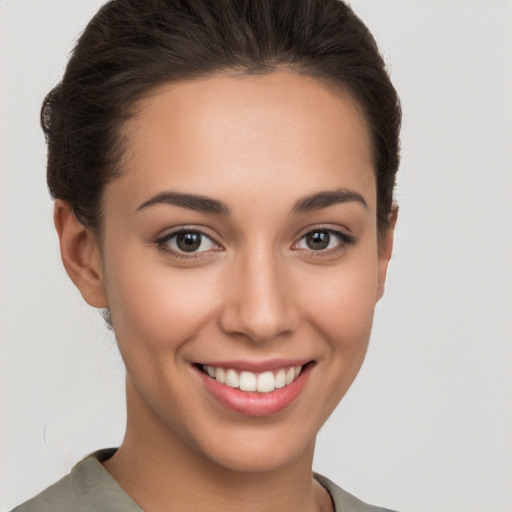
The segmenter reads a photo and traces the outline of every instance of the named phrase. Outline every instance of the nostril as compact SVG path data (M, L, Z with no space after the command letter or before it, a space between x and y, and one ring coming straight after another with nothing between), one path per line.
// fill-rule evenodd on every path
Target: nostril
M225 308L220 318L219 322L222 330L227 333L242 335L251 339L252 341L260 343L274 340L279 337L291 334L296 328L298 322L295 315L290 311L264 311L244 305L235 307Z

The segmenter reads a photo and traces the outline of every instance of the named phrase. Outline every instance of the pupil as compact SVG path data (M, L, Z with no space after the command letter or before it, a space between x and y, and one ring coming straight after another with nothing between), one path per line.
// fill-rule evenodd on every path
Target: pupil
M199 248L201 244L201 236L199 233L191 232L187 232L185 233L181 233L177 235L176 243L180 250L187 252L192 252Z
M306 236L306 242L309 248L315 250L319 250L327 248L329 244L330 240L330 234L325 231L315 232L311 233Z

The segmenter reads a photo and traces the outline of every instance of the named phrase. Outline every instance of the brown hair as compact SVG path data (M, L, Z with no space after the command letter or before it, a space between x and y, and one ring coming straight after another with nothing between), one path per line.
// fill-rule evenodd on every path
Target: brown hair
M225 70L234 70L244 73L268 73L283 67L327 81L349 91L362 107L370 130L377 185L377 221L380 235L388 226L392 208L395 177L399 162L399 136L401 117L399 99L386 71L384 62L368 29L347 5L340 0L113 0L104 5L89 23L74 48L62 80L46 97L41 112L41 122L48 144L47 181L52 196L69 202L78 221L96 231L101 229L101 200L105 185L120 171L117 167L122 151L120 128L130 114L130 108L147 93L165 82L197 77Z

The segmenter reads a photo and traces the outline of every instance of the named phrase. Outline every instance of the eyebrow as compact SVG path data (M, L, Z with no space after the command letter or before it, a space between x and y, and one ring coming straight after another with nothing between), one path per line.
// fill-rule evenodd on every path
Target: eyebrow
M350 202L356 202L361 204L364 208L368 209L368 205L362 195L353 190L345 188L340 188L330 191L322 191L298 200L295 204L292 211L295 213L305 213L329 207L338 204Z
M166 191L158 194L141 204L137 209L138 211L154 205L165 204L184 208L196 211L221 215L230 215L230 209L226 204L218 200L200 195L170 191ZM366 202L362 195L353 190L345 188L340 188L330 191L322 191L302 198L296 201L292 210L293 213L305 213L329 207L337 204L341 204L349 202L357 202L367 209L368 207Z
M157 204L164 204L176 206L200 212L217 214L222 215L230 215L230 208L224 203L220 201L200 195L184 193L174 192L169 191L158 194L146 201L137 208L138 211Z

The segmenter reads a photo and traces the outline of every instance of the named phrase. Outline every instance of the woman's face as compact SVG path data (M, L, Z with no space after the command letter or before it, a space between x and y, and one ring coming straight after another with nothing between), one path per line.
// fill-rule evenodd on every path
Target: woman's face
M368 132L357 104L348 95L331 89L312 78L282 72L261 76L219 76L170 84L139 103L137 112L125 127L126 146L121 175L107 186L104 198L104 232L101 255L105 303L110 308L117 340L127 369L128 429L142 443L178 445L203 459L239 471L259 471L280 468L302 456L311 458L316 434L354 380L366 353L375 305L381 293L391 244L390 239L378 248L376 226L376 189Z

